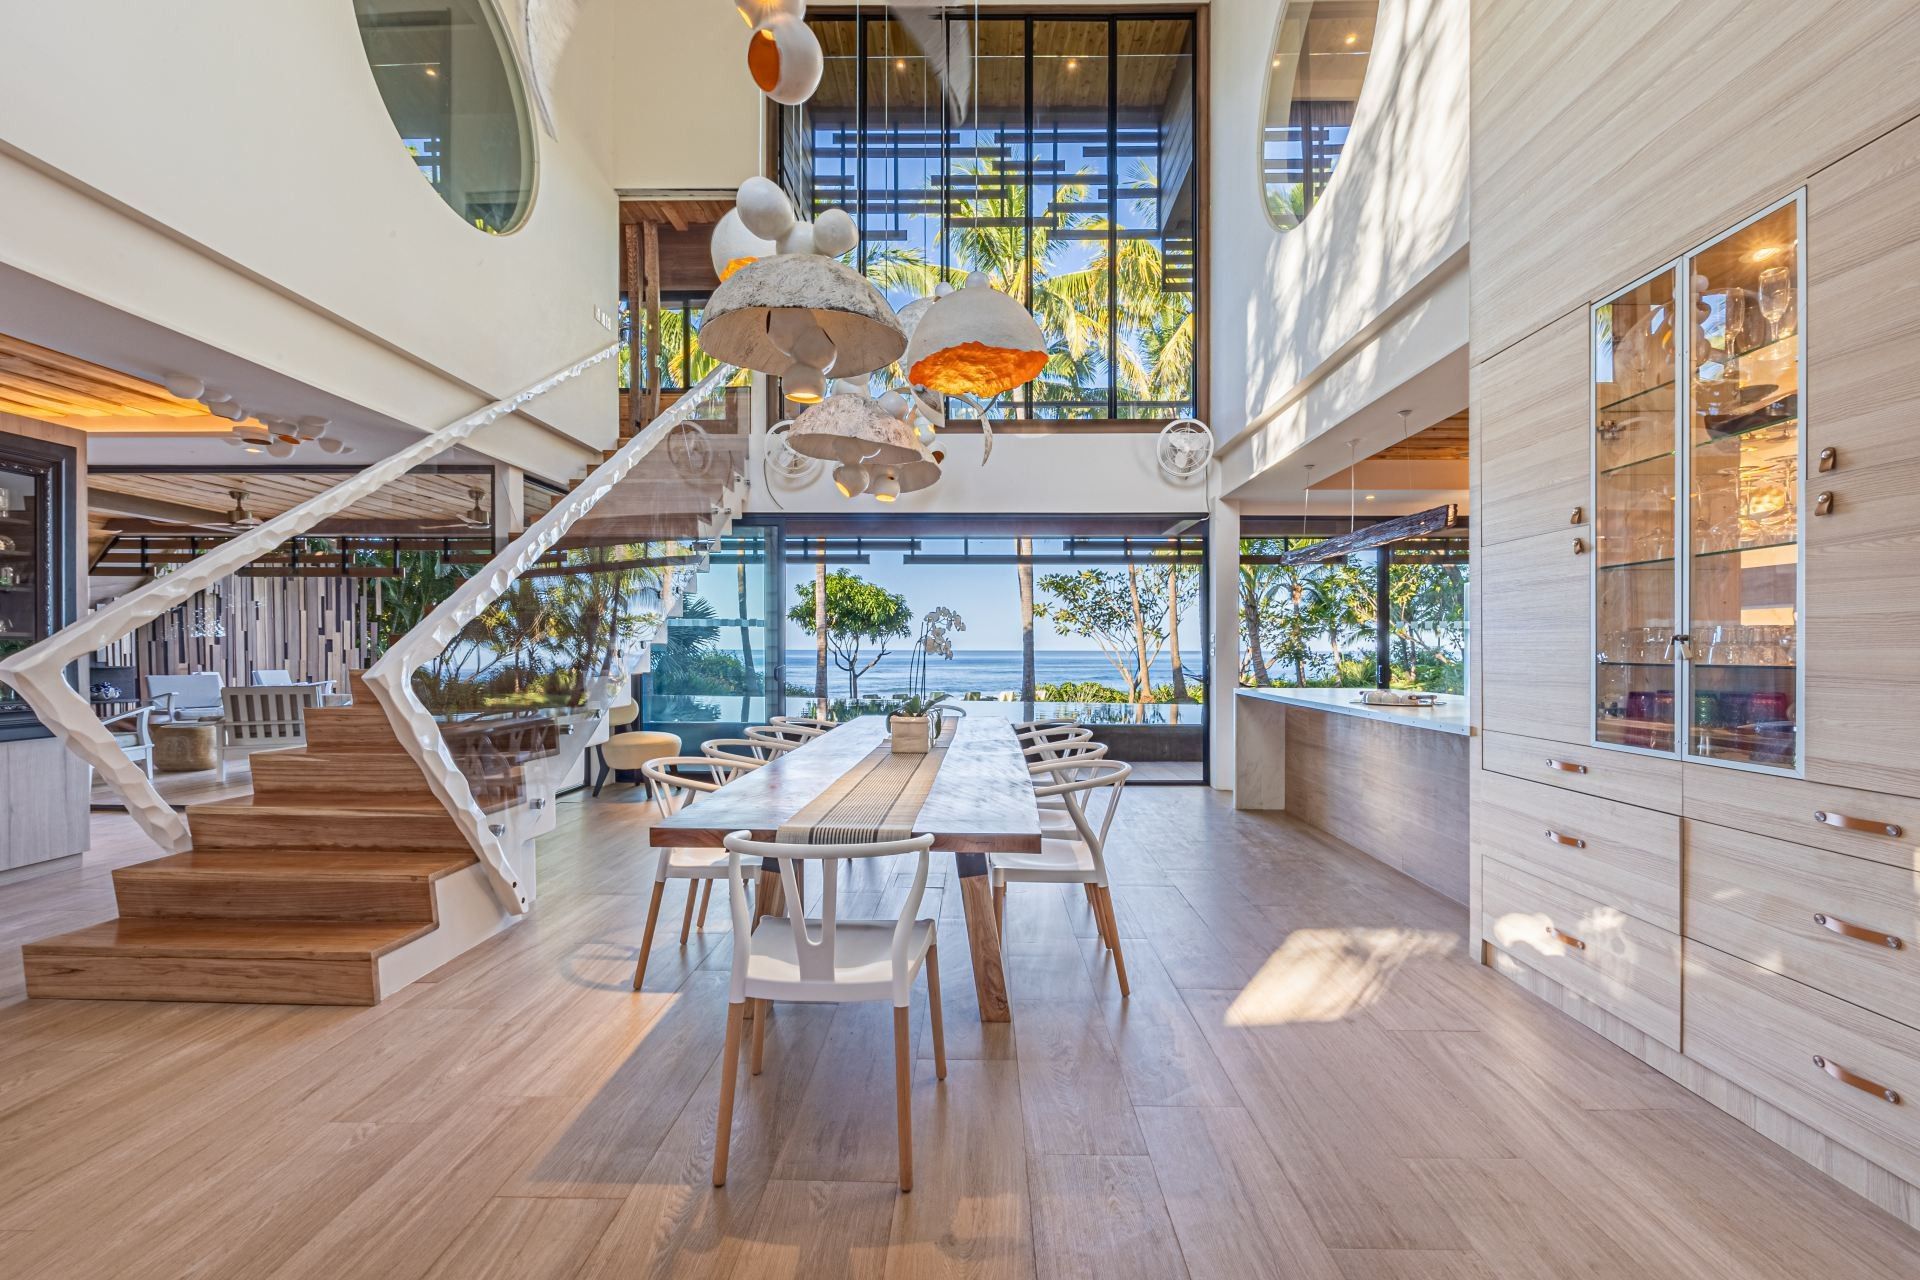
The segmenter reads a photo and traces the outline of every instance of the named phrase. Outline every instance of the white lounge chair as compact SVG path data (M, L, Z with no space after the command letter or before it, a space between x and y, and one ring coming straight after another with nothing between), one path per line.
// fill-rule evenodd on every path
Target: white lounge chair
M149 675L145 677L147 701L159 707L165 720L187 721L219 719L224 713L222 694L224 683L219 672L196 672L187 674Z
M320 688L316 683L285 686L247 686L223 689L222 696L225 713L221 726L221 746L219 754L219 779L226 782L229 761L258 751L286 749L305 745L304 712L318 703Z

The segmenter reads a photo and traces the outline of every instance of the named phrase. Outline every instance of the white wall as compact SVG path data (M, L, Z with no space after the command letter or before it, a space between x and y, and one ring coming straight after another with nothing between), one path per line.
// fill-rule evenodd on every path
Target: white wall
M609 118L617 124L610 151L613 186L625 191L731 190L747 177L763 172L762 135L767 102L750 79L745 62L749 30L726 0L589 0L606 22L604 46L615 64L609 83Z
M1437 351L1456 349L1467 341L1464 307L1427 307L1406 315L1408 299L1437 289L1443 277L1464 272L1467 235L1468 127L1468 0L1382 0L1371 60L1345 152L1322 197L1299 227L1282 234L1266 218L1260 164L1260 136L1276 23L1286 0L1217 0L1212 4L1210 310L1212 345L1213 425L1224 440L1264 424L1298 403L1313 383L1342 375L1349 383L1297 430L1297 444L1421 371Z
M889 507L866 498L848 500L837 494L825 464L809 484L793 488L774 476L771 485L759 461L762 436L754 439L749 508L756 512L852 512L1008 514L1122 513L1204 514L1208 507L1207 493L1199 482L1180 484L1167 479L1155 463L1153 434L1074 435L1069 427L1058 434L996 434L991 456L982 466L983 438L977 435L944 436L938 446L947 452L941 481L929 490L903 495Z
M615 310L618 241L605 135L584 110L599 98L592 59L569 59L558 142L538 131L539 185L530 217L513 235L489 236L465 224L417 174L375 90L348 0L218 0L141 4L0 2L11 57L0 81L0 153L18 163L0 167L0 260L395 417L432 427L610 341L593 309ZM532 415L575 437L600 443L615 427L614 372L606 366L535 405ZM553 451L530 427L513 448Z

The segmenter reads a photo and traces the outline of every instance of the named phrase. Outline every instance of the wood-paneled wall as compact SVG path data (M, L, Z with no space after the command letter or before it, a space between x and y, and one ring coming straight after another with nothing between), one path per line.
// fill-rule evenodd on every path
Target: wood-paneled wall
M227 685L249 684L256 669L284 669L302 681L332 680L344 691L349 670L362 669L373 659L378 581L339 577L288 578L233 576L95 655L98 665L136 666L142 676L217 670ZM217 619L221 635L195 634Z
M1471 338L1474 361L1482 362L1609 289L1622 285L1802 184L1809 175L1919 113L1920 5L1836 0L1622 0L1602 6L1474 0L1472 19Z

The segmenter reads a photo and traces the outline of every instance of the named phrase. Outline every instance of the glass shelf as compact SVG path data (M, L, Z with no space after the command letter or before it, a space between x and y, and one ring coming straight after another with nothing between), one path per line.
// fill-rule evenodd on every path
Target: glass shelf
M1739 555L1776 550L1783 548L1798 548L1798 537L1780 541L1728 548L1694 552L1695 560L1710 560L1732 555Z
M1597 569L1605 571L1664 565L1670 566L1674 563L1673 556L1645 559L1612 563L1598 564Z
M1630 462L1620 464L1602 469L1598 474L1604 477L1620 474L1637 467L1641 467L1653 463L1672 459L1674 455L1673 450L1669 449L1663 452L1640 458Z
M1671 391L1675 385L1671 377L1665 380L1613 401L1596 405L1598 412L1605 413L1624 408L1637 407L1655 411L1671 412L1673 407L1671 403L1656 406L1645 402L1656 393L1664 390Z
M1674 664L1673 660L1657 661L1635 661L1608 659L1597 659L1597 665L1604 667L1659 669L1671 669Z
M1694 449L1699 450L1730 443L1738 443L1771 427L1798 427L1800 417L1797 413L1791 416L1749 415L1759 419L1732 431L1709 432L1707 438L1695 442Z

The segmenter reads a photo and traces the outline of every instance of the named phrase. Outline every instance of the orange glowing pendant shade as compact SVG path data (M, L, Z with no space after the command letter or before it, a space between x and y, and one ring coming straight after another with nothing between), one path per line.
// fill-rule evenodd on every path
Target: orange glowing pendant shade
M1044 337L1031 314L1015 300L991 287L981 273L972 275L966 287L939 298L917 319L903 363L912 384L950 395L972 395L990 398L1034 380L1049 359Z
M776 13L758 23L749 39L747 55L748 69L757 87L770 98L784 105L801 105L809 99L818 85L824 68L823 52L816 36L801 18L792 13Z

